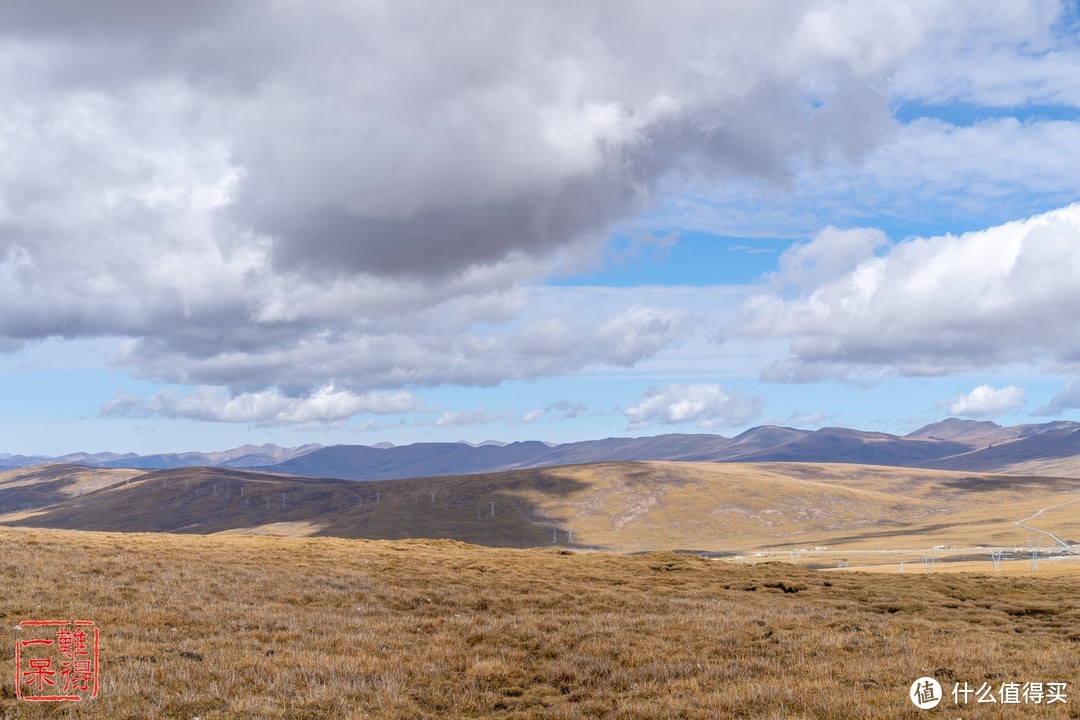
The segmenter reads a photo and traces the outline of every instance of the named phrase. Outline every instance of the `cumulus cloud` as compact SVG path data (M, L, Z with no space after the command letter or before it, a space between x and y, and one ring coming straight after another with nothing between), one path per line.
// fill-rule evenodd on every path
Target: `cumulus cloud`
M267 393L308 399L330 384L359 396L372 390L448 383L483 384L571 371L595 364L630 366L680 340L687 317L646 303L564 323L563 316L527 317L524 285L596 252L611 223L651 206L662 183L675 177L721 185L744 180L791 188L799 169L857 162L896 137L889 85L907 60L934 44L1007 34L1016 44L1038 38L1061 12L1043 2L1007 3L990 13L981 2L847 2L661 3L478 2L469 7L368 2L255 3L194 1L164 5L117 0L105 3L36 2L0 4L0 88L7 99L0 135L0 352L47 338L122 338L115 362L140 378L225 388L233 400Z
M763 376L773 380L839 377L858 369L887 368L908 375L936 375L1041 358L1045 361L1076 363L1080 358L1080 321L1073 309L1080 306L1080 286L1074 281L1080 274L1080 204L1024 220L958 236L908 239L891 247L885 255L869 258L791 298L774 291L756 295L744 303L739 331L756 337L789 337L792 355L767 369Z
M850 5L823 0L792 10L786 3L686 4L675 11L649 2L589 5L484 2L463 13L457 6L314 2L306 5L190 2L162 8L118 0L90 11L78 3L5 4L0 10L0 87L8 99L0 141L5 150L0 187L0 350L45 338L118 337L129 340L116 360L150 379L228 386L235 393L281 387L290 397L335 382L352 389L367 385L366 359L353 368L333 359L335 352L447 355L460 367L427 374L409 362L398 377L388 362L377 382L391 384L501 379L500 368L466 369L492 355L482 336L455 343L442 336L513 317L517 283L542 277L561 261L594 251L610 223L647 206L659 180L670 174L787 182L794 163L829 156L858 158L892 132L884 81L935 21L934 2L921 14L887 1ZM628 365L656 350L671 321L644 308L621 319L598 319L591 361Z
M619 315L601 324L592 331L591 344L603 349L601 358L614 365L630 366L644 358L650 356L688 334L689 313L685 311L653 308L636 304Z
M522 317L504 317L506 307L498 299L469 298L449 300L428 311L389 316L356 328L339 327L337 331L303 335L298 340L282 329L279 341L253 345L241 344L244 338L221 338L222 347L215 347L210 337L205 338L205 353L163 342L134 341L122 344L114 361L140 376L180 384L204 384L252 391L274 385L293 395L301 395L333 378L335 384L353 391L449 384L489 387L505 380L548 377L594 365L630 366L666 347L674 346L696 333L695 313L685 309L636 305L619 309L629 293L575 293L595 300L570 320L557 314L563 306L515 309Z
M662 387L652 387L644 392L640 402L627 408L624 412L628 422L628 429L639 429L655 424L682 425L694 424L702 428L733 427L748 424L760 416L764 403L761 398L745 395L735 389L729 389L717 384L674 384Z
M269 390L231 395L222 388L200 387L186 394L174 389L161 391L149 397L118 393L100 408L100 415L107 417L157 417L219 422L248 423L259 425L326 424L340 422L360 413L389 414L406 412L416 409L418 401L414 395L404 391L363 393L359 395L328 385L305 397L288 397L275 390Z
M1016 386L1008 386L1000 388L994 388L988 385L979 385L969 393L958 397L946 403L949 413L954 416L978 418L994 418L1021 407L1026 404L1026 394L1024 389Z

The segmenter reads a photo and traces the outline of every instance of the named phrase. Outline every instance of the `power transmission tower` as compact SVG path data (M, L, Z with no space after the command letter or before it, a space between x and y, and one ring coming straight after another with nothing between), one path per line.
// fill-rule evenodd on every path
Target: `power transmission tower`
M927 569L928 574L932 573L934 564L937 558L934 555L922 556L922 561L924 565Z
M998 572L999 570L1000 563L1004 554L1004 550L1000 548L990 549L990 554L993 564L994 572Z

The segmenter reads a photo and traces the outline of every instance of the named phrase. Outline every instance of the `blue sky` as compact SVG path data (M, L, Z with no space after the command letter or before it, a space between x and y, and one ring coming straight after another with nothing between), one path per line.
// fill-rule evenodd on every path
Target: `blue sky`
M0 452L53 455L77 451L157 452L223 449L247 443L574 440L671 432L735 433L765 422L809 428L840 425L902 433L951 415L1014 424L1080 416L1080 319L1080 48L1075 2L822 2L802 4L624 3L618 12L538 3L431 4L423 12L372 3L317 2L305 7L189 3L167 11L135 2L58 15L44 2L0 9L0 82L5 99L0 178Z

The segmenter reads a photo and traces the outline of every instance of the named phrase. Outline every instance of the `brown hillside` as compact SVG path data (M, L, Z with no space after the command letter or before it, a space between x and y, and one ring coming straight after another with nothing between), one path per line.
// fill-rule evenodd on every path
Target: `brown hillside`
M1080 479L1021 477L850 465L633 462L582 465L485 474L372 482L323 480L214 468L157 471L50 505L0 516L4 524L104 531L313 535L382 539L441 538L501 547L568 546L629 551L682 549L735 553L804 549L916 551L936 546L1023 545L1033 533L1013 522L1070 498L1080 498ZM1034 526L1072 543L1080 539L1080 512L1057 511L1033 520ZM1046 546L1060 545L1045 535ZM823 555L821 562L835 562L831 555Z
M125 482L143 474L138 470L128 470L93 468L68 464L53 464L16 469L0 472L0 514L23 509L41 507Z

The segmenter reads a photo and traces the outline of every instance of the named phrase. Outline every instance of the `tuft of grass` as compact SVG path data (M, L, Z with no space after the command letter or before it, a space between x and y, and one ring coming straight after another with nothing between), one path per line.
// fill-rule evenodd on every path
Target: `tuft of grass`
M0 717L223 718L837 718L920 717L906 696L913 679L932 674L950 689L952 682L1075 681L1080 675L1080 579L1073 575L1034 576L825 574L779 562L744 567L666 551L632 556L545 549L495 549L437 540L375 541L341 539L98 533L1 527L0 668L12 668L16 624L24 619L81 617L94 620L102 630L100 696L77 706L45 707L13 700L13 672L0 673ZM1028 707L1027 715L1042 718L1075 717L1076 697L1066 705ZM980 718L1023 717L1017 708L978 706ZM975 708L945 708L966 718Z

